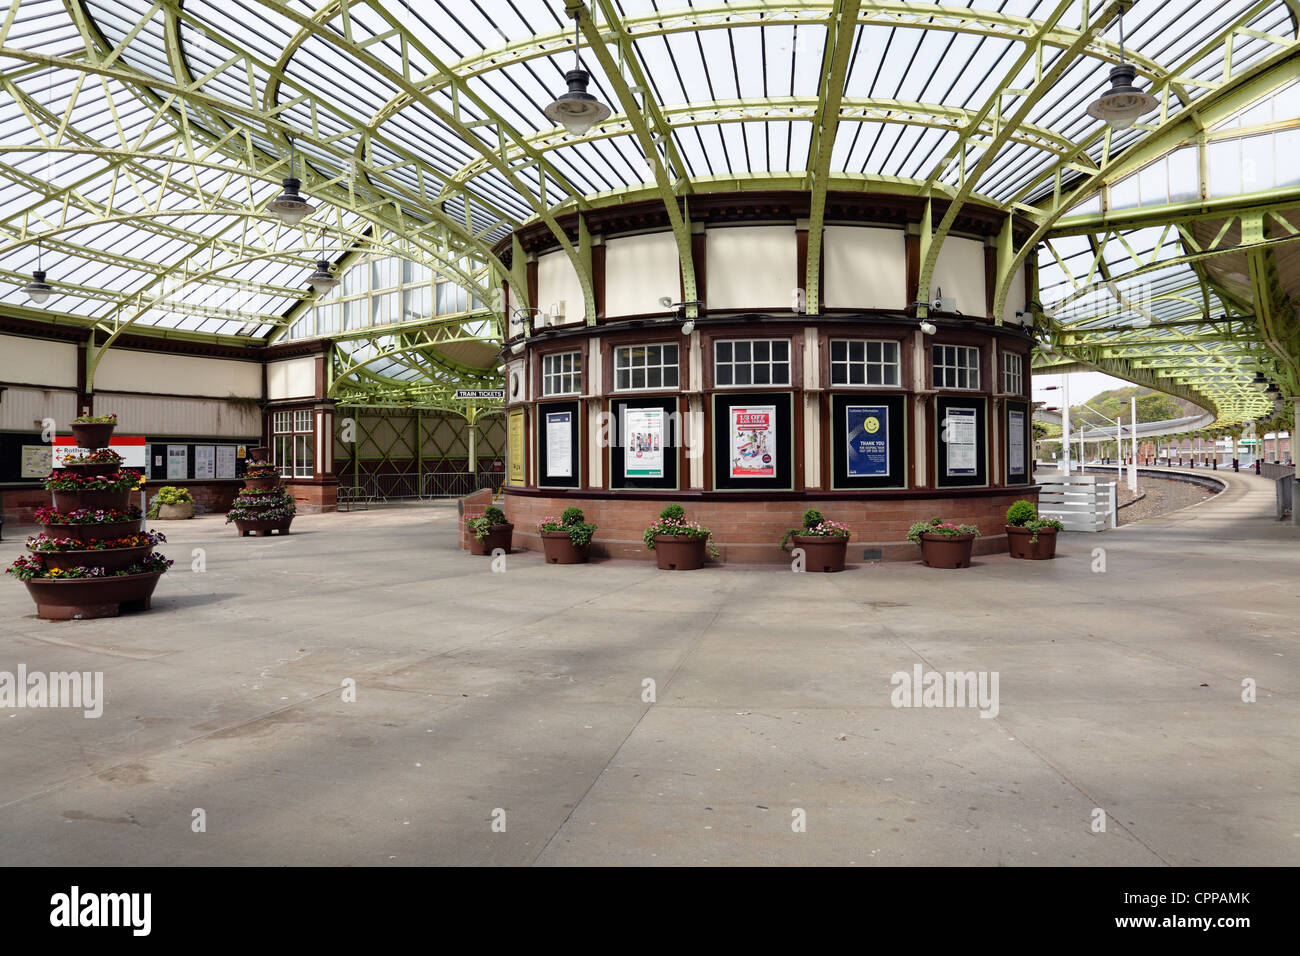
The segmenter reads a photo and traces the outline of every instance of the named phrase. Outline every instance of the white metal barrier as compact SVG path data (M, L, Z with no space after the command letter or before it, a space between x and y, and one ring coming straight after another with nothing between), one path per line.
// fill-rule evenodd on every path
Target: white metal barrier
M1116 481L1104 480L1094 475L1070 475L1066 476L1043 476L1036 478L1040 487L1038 509L1040 517L1060 519L1067 531L1081 531L1098 532L1117 525L1117 504Z

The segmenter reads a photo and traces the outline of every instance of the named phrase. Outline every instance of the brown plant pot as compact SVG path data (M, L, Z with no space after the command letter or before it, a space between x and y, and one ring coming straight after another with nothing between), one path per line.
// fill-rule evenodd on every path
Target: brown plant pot
M811 572L836 572L845 570L848 536L808 536L796 534L792 536L792 547L802 548L805 552L805 570Z
M658 569L664 570L693 570L702 568L706 557L707 538L673 535L654 535L653 539Z
M101 568L108 572L121 570L144 559L151 551L151 545L126 548L52 552L29 549L39 559L46 570L67 569L78 567Z
M1027 529L1007 525L1006 530L1008 539L1010 556L1014 558L1036 560L1053 559L1055 555L1058 531L1054 529L1039 530L1037 542L1030 542L1033 533Z
M177 504L160 504L158 511L158 518L167 520L188 519L194 516L194 502L185 502Z
M71 538L82 541L113 539L140 533L141 523L139 519L135 520L96 524L42 525L44 532L51 537L60 538Z
M258 446L248 449L249 455L249 460L254 461L269 461L273 450L269 447L263 446Z
M88 476L97 476L110 474L122 468L121 463L98 463L64 464L57 470L65 470L77 474Z
M135 491L129 488L122 491L52 491L54 508L62 512L69 512L84 508L93 510L114 508L124 510L130 505L130 500Z
M540 531L539 535L542 541L546 564L570 564L587 563L589 556L590 542L581 546L573 545L569 532L559 531Z
M949 537L942 535L923 533L921 537L922 561L931 568L951 569L966 568L970 566L973 543L975 536L971 534Z
M289 529L293 516L277 519L235 519L234 523L240 536L268 536L273 532L277 532L282 535L289 533Z
M29 594L36 604L39 617L52 620L88 619L115 616L121 611L142 611L150 608L152 594L163 571L135 575L65 580L34 579L25 582Z
M480 540L471 532L469 536L469 550L472 555L491 555L495 549L501 549L506 553L510 553L512 542L513 522L491 526L484 538Z
M279 487L282 479L278 476L256 477L244 477L244 486L248 489L267 489Z
M70 427L77 447L89 450L96 450L108 447L116 425L115 423L84 424L73 423Z

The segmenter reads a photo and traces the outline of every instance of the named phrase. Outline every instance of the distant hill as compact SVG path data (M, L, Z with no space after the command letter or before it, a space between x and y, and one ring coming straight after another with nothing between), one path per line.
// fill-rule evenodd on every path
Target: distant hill
M1087 404L1110 420L1121 418L1127 424L1130 419L1132 398L1137 397L1138 422L1148 422L1179 418L1200 413L1200 409L1191 402L1142 386L1133 385L1102 392L1088 400ZM1081 404L1071 407L1071 424L1083 424L1095 427L1103 427L1110 423Z

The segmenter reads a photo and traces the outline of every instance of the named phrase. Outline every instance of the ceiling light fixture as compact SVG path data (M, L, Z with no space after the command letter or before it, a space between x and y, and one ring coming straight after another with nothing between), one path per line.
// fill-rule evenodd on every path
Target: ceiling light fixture
M1256 372L1256 373L1250 384L1254 388L1259 391L1263 392L1267 390L1269 385L1268 381L1262 372Z
M335 288L341 280L332 274L330 268L330 263L325 253L324 230L321 231L321 256L316 262L316 268L308 277L307 281L319 296L323 296Z
M46 281L46 272L41 268L42 256L42 243L38 238L38 263L31 280L24 285L21 290L26 293L33 302L39 305L44 304L55 290Z
M575 14L575 68L563 74L569 89L544 109L544 114L551 120L563 126L571 134L577 136L583 135L595 125L608 118L613 111L586 91L591 75L581 68L580 49L579 19Z
M1131 128L1142 114L1149 112L1159 105L1159 101L1153 96L1136 88L1133 84L1136 74L1136 67L1125 60L1124 51L1122 7L1119 16L1119 32L1120 62L1110 69L1109 76L1111 87L1087 108L1087 114L1093 118L1103 120L1117 132Z
M315 207L300 194L301 182L295 175L293 138L289 138L290 155L289 164L289 175L282 180L283 192L268 204L267 210L275 214L286 225L293 227L315 211Z

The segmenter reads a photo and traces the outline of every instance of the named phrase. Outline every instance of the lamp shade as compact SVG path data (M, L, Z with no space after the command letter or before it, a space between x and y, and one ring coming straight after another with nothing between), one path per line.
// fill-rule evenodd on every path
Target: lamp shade
M268 204L267 209L277 215L284 224L291 226L295 226L303 219L315 211L315 207L300 195L301 181L294 177L288 177L283 180L283 192Z
M1158 106L1158 99L1136 88L1133 84L1137 69L1130 63L1121 63L1111 68L1109 74L1111 88L1098 99L1089 105L1087 112L1090 117L1103 120L1115 130L1123 130L1132 127L1139 117Z
M53 292L53 288L46 282L46 271L37 269L33 273L33 278L21 288L33 302L37 304L42 304L46 302Z
M586 91L590 76L585 70L574 69L564 73L568 90L545 108L544 113L551 120L563 126L573 135L583 135L594 125L611 116L611 109Z
M328 261L323 259L316 262L316 269L309 276L307 281L318 294L324 294L336 287L339 283L339 279L331 274Z

